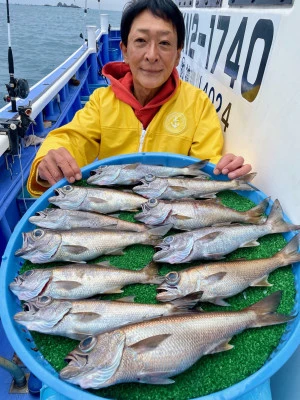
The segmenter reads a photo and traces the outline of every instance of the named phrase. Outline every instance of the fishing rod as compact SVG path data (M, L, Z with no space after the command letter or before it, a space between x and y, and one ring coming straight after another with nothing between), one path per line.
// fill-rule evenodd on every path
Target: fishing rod
M6 87L9 94L4 97L4 101L11 102L12 108L11 112L17 112L16 103L16 97L20 97L20 98L24 99L28 96L29 92L29 88L28 81L24 79L16 79L14 75L14 65L13 54L11 44L10 18L9 9L9 0L6 0L7 25L8 31L8 65L10 80Z
M1 120L1 132L5 133L9 140L9 147L5 154L14 156L20 154L20 139L24 137L27 130L31 123L36 123L30 117L32 111L31 102L26 106L20 106L16 107L16 98L18 97L25 100L29 93L29 85L27 80L14 78L14 63L11 42L10 20L9 7L9 1L6 0L7 21L8 33L8 65L10 80L6 87L9 95L4 96L4 101L11 102L12 107L11 112L17 113L10 119Z
M80 35L81 38L85 40L83 41L87 41L86 36L85 38L86 34L85 32L86 30L86 23L87 7L87 0L85 0L84 12L83 25L83 31Z

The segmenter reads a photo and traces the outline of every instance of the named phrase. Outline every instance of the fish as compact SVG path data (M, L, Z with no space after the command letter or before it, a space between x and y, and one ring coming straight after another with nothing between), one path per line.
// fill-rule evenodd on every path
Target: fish
M199 200L180 200L166 201L153 198L148 200L148 202L142 205L142 212L134 215L135 220L151 226L170 224L176 229L181 230L192 230L210 226L217 226L224 225L236 222L242 223L261 224L265 222L266 218L263 214L267 208L269 203L269 198L264 199L260 204L244 212L237 211L222 204L219 199Z
M121 383L134 382L159 385L171 384L175 381L170 378L185 371L203 356L229 350L235 347L229 343L233 336L247 329L280 324L291 321L295 316L284 315L276 312L281 298L281 291L274 293L252 305L239 311L225 311L201 312L189 314L159 317L152 320L132 324L113 331L95 336L90 336L81 341L77 347L66 356L65 360L68 364L59 373L60 379L79 386L84 389L92 388L97 389Z
M134 303L134 297L127 297L112 301L110 300L87 299L79 300L63 300L53 299L52 297L43 295L26 302L23 305L24 310L15 314L13 318L18 323L24 326L29 330L40 332L45 334L56 335L67 337L77 340L81 340L90 335L96 335L116 329L122 326L166 315L182 314L184 312L194 312L189 310L196 302L178 301L173 303L157 304L148 304Z
M181 168L171 167L159 165L151 165L139 163L116 165L107 165L101 166L90 172L90 176L87 180L88 184L103 186L116 185L130 185L137 184L146 175L150 173L159 177L184 176L202 176L207 178L209 175L202 171L201 169L205 167L209 160L202 160Z
M72 299L77 300L91 297L100 294L122 293L122 287L132 284L158 284L162 283L163 277L158 275L158 270L156 265L152 262L140 270L133 270L114 267L107 262L103 262L98 264L73 264L62 266L32 269L16 276L9 286L10 290L21 300L29 300L42 295L49 296L55 299Z
M278 268L291 264L300 262L300 234L296 234L283 249L270 258L266 258L250 260L239 260L220 262L205 263L182 270L178 272L172 271L167 274L163 283L157 289L156 299L161 302L167 302L187 296L195 292L203 292L199 301L204 302L208 302L222 306L226 306L230 305L224 299L235 295L250 287L268 287L272 286L268 281L269 274Z
M300 226L286 222L283 217L283 212L279 200L275 199L268 218L266 222L260 225L249 224L245 225L235 224L227 226L207 227L165 237L161 243L156 246L161 249L153 255L154 262L166 262L171 264L178 263L184 263L199 259L215 260L222 259L227 254L241 247L251 247L260 245L257 239L265 235L275 233L280 233L299 230Z
M250 173L241 177L228 181L200 179L198 177L194 178L159 178L151 174L146 175L144 179L140 180L142 184L133 187L132 190L136 193L147 198L154 198L168 200L172 200L186 198L216 198L216 193L227 190L252 191L256 189L249 184L257 174L255 173Z
M107 188L99 188L83 187L71 185L66 185L61 188L55 189L55 196L48 197L48 201L53 204L62 209L89 211L105 214L113 213L119 211L134 211L140 208L143 203L147 201L145 198L134 193Z
M70 230L80 228L103 229L141 232L149 229L143 224L134 223L117 218L115 216L105 215L94 212L83 211L54 208L48 208L37 212L36 215L29 217L29 222L39 227L50 229L65 230Z
M167 226L158 227L141 232L117 231L107 230L89 229L87 228L70 230L54 230L38 228L31 231L22 233L23 239L23 246L15 252L15 256L24 258L34 263L41 264L55 261L78 262L84 262L95 259L101 255L124 255L123 249L128 246L136 244L156 245L159 239L168 232L171 226Z

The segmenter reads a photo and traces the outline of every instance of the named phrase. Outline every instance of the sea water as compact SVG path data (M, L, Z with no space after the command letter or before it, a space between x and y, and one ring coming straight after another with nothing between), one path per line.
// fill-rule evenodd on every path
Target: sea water
M93 25L100 29L100 14L109 14L109 22L112 27L119 27L121 16L121 11L112 11L93 9L88 9L86 14L82 8L59 7L30 5L19 5L11 4L9 8L10 12L10 22L11 42L14 64L14 76L18 79L22 78L28 80L29 86L32 86L57 67L76 50L83 44L83 40L80 36L81 33L86 39L86 25ZM8 58L8 31L6 13L6 4L0 4L0 108L6 104L2 98L7 94L5 83L9 83Z

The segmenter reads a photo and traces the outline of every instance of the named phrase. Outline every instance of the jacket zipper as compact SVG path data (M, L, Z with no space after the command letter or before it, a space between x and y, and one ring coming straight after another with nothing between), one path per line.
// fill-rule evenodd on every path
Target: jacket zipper
M142 129L142 134L141 132L139 147L138 152L142 152L143 145L146 133L146 129Z

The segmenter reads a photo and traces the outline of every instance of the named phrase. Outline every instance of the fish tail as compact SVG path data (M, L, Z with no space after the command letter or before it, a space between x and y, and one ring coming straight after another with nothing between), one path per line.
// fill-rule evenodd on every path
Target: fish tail
M281 251L277 253L276 257L281 258L282 260L282 266L285 266L289 264L300 262L300 234L296 234L289 242Z
M147 244L155 246L161 242L161 238L173 227L173 224L168 224L166 225L165 225L153 228L146 231L147 237L143 242L145 244Z
M267 218L264 214L269 204L269 201L270 197L268 197L256 206L245 212L246 218L246 222L254 224L261 224L265 222L266 222Z
M256 313L256 318L251 325L252 328L259 327L273 325L285 323L295 318L295 316L290 316L278 313L276 311L279 305L282 295L282 291L277 291L268 296L256 303L245 309L245 311L252 311Z
M154 284L160 284L163 282L164 278L163 276L159 276L158 273L158 268L156 263L152 261L146 266L142 269L143 274L146 275L146 279L142 281L145 283Z
M209 159L205 159L200 161L189 165L185 167L185 175L196 176L201 175L205 175L210 176L202 171L198 171L205 167L209 161Z
M246 191L250 191L257 190L248 183L251 182L257 174L258 173L250 173L235 179L235 181L237 185L236 190Z
M300 225L295 225L291 223L289 223L284 220L282 208L278 199L277 198L274 202L268 218L267 223L268 224L270 225L272 229L272 233L279 233L292 231L300 229Z

